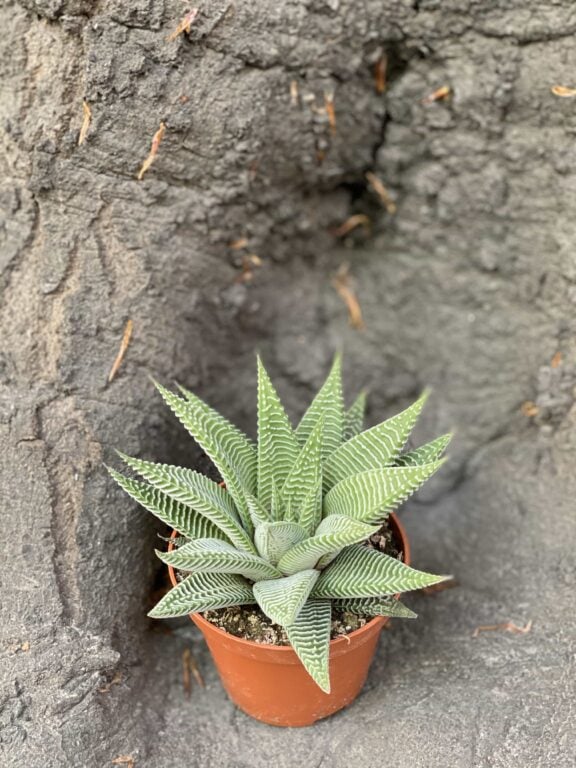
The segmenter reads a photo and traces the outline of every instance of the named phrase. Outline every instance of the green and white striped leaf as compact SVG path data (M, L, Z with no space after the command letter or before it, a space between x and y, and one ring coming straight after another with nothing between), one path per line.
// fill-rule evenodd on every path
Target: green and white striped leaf
M330 600L310 599L303 606L294 623L285 628L289 640L293 648L306 670L324 692L330 693L329 664L329 649L331 626L331 604Z
M273 520L270 514L265 510L257 499L250 494L246 494L246 499L250 516L254 527L262 523L272 522Z
M256 527L254 539L257 550L261 557L274 565L276 565L282 556L293 546L306 537L306 530L301 526L294 522L280 521L269 523L262 523Z
M317 485L310 490L304 499L300 508L297 513L297 518L298 522L306 531L309 536L313 535L322 520L322 479L320 475L318 479Z
M153 618L169 618L231 606L254 603L253 589L243 577L231 574L209 573L193 573L166 594L148 615Z
M285 506L277 486L275 482L272 485L272 494L271 501L270 516L272 521L282 521L285 517Z
M239 523L233 501L227 491L205 476L190 469L168 465L158 464L129 457L120 453L121 458L131 467L155 487L175 500L188 505L204 516L220 529L234 545L248 552L254 552L252 541Z
M274 484L281 489L298 456L299 448L295 434L277 393L259 357L258 359L258 499L264 507L271 509Z
M218 469L229 493L234 501L243 526L251 534L252 525L243 491L254 492L256 485L256 453L245 436L225 419L191 393L187 393L187 399L181 398L155 382L156 387L167 404L182 424L210 458Z
M200 514L187 505L175 500L161 491L147 484L127 477L107 466L109 473L119 486L144 508L188 539L206 538L206 537L229 540L224 532L204 516Z
M278 578L282 576L281 572L269 563L256 555L240 551L231 545L216 539L202 539L184 544L179 549L168 552L156 551L157 556L165 563L183 571L229 573L238 574L253 581Z
M406 410L374 427L363 432L343 443L326 461L324 467L324 484L325 490L331 488L337 483L357 473L393 465L410 434L423 407L428 397L428 392L424 392L418 400Z
M391 467L366 471L344 479L332 488L324 498L323 511L324 517L335 514L344 515L371 524L381 523L388 513L394 509L409 496L440 467L444 460L424 465L408 467Z
M452 434L446 434L416 449L401 455L396 459L395 466L410 466L426 464L435 461L441 457L452 438Z
M333 604L335 608L342 610L348 611L357 615L376 616L385 616L403 618L417 618L417 614L415 613L393 596L386 597L362 598L352 598L340 600L335 600Z
M313 593L313 597L332 598L367 597L379 597L419 589L446 580L449 576L440 576L419 571L408 566L394 558L362 545L356 544L345 549L321 574Z
M347 546L364 541L379 529L379 526L371 526L344 516L332 515L322 521L314 536L307 538L287 551L278 563L278 569L288 576L299 571L316 567L320 559L326 554L337 553Z
M265 614L274 622L286 628L294 623L299 613L309 596L319 576L319 572L314 570L304 570L296 574L279 579L259 581L253 587L254 597Z
M324 417L324 426L322 442L322 458L325 459L341 445L343 436L344 412L341 371L341 357L338 353L335 358L330 372L324 384L305 413L296 430L296 436L300 445L305 444L320 419Z
M287 477L284 485L281 490L281 497L287 508L286 519L294 521L298 519L298 512L309 492L318 486L321 476L322 445L324 420L322 416L316 424L308 439L300 451L296 461Z
M365 416L366 400L366 392L361 392L352 405L345 413L344 418L343 440L347 441L359 434L362 430Z
M256 491L257 456L256 449L252 441L239 429L214 409L209 406L193 393L182 386L178 385L187 402L192 409L197 412L196 420L203 424L203 431L209 431L214 443L218 444L227 464L231 467L237 476L243 488L252 493ZM180 419L185 427L184 420Z

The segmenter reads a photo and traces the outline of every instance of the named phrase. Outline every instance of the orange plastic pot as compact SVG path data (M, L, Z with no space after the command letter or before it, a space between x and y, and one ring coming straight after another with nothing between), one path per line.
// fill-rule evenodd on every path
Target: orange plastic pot
M196 613L189 616L201 631L213 657L223 685L232 701L247 714L265 723L281 726L307 726L338 711L351 703L358 695L366 679L382 628L389 621L388 617L376 617L358 630L330 642L330 669L331 691L328 695L320 689L305 670L293 649L288 646L270 646L238 638L215 626ZM401 544L405 563L410 563L410 550L405 531L395 516L391 514L391 523L397 542ZM170 580L174 586L178 583L173 568L169 566Z

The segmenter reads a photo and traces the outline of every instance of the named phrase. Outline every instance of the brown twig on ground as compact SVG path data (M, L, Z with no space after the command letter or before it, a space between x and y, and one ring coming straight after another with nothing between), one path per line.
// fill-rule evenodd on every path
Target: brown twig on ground
M437 89L433 92L427 96L422 99L421 103L426 105L431 104L437 101L442 100L448 97L452 93L450 86L445 85Z
M183 18L175 30L167 39L168 43L173 41L184 32L189 33L191 28L192 23L194 22L199 12L199 8L192 8Z
M133 330L133 323L131 319L128 319L125 327L119 351L113 364L108 377L108 383L112 382L118 371L122 363L130 342Z
M98 690L99 693L105 694L109 692L113 686L119 684L122 680L123 676L121 672L117 670L110 681L100 688Z
M550 365L553 369L558 368L561 364L563 360L563 356L561 352L557 351L554 355L550 363Z
M521 411L525 416L530 417L534 417L539 413L539 409L537 405L532 401L525 401L521 406Z
M332 231L335 236L340 238L345 236L350 232L360 226L364 226L368 231L370 228L371 222L368 216L364 214L357 214L351 216L337 228Z
M378 94L382 94L385 92L387 85L387 71L388 59L386 54L382 54L376 62L374 67L375 89Z
M348 310L349 320L351 326L357 330L361 330L365 328L361 308L351 283L348 263L343 263L332 280L332 284L335 289L344 302Z
M292 107L298 107L299 103L299 86L297 80L292 80L290 83L290 101Z
M370 186L377 195L387 212L392 215L396 212L397 208L395 203L381 180L372 172L366 172L365 176Z
M190 667L193 676L196 682L201 688L205 688L205 683L203 678L200 672L194 657L191 653L189 661Z
M236 239L229 243L229 247L234 250L238 250L247 247L249 242L246 237L241 237Z
M260 267L262 264L262 259L254 253L250 253L243 256L241 265L242 271L235 281L237 283L246 283L251 281L254 276L253 267Z
M165 123L162 121L152 140L151 148L149 154L143 163L136 178L140 181L156 159L160 144L164 135L166 128Z
M204 688L205 684L194 658L189 648L186 648L183 652L182 656L183 674L183 684L185 693L187 698L190 698L191 692L191 674L200 687Z
M445 581L429 586L422 588L421 592L428 596L450 589L458 587L459 583L454 579L446 579Z
M325 92L324 97L324 101L325 109L328 119L331 134L335 136L337 127L336 124L336 117L334 105L334 94L331 92Z
M559 85L555 85L551 87L551 92L556 96L564 98L569 98L576 97L576 88Z
M526 634L530 632L532 628L532 620L529 620L524 627L519 627L511 621L490 625L482 625L475 628L472 635L474 638L478 637L481 632L494 631L504 631L516 634Z
M190 661L191 653L189 648L185 648L182 654L182 661L183 683L184 691L187 698L190 698L191 692L191 678Z
M121 755L110 761L116 765L125 765L129 768L135 768L135 761L133 757L129 755Z
M92 113L91 109L87 101L84 99L82 103L83 109L83 119L79 134L78 143L79 146L83 144L87 136L88 131L91 123Z

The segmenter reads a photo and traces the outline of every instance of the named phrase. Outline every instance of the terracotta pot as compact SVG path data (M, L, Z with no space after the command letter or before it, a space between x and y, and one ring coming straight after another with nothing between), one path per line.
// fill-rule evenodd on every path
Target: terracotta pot
M389 621L389 617L376 617L361 628L344 637L330 641L330 667L331 691L328 695L321 690L307 673L291 647L260 644L235 637L209 622L197 613L189 616L202 633L211 652L222 682L230 698L240 709L260 721L279 726L306 726L328 716L350 704L358 695L365 681L382 628ZM401 543L405 562L410 563L410 550L405 531L393 513L390 518L397 542ZM173 568L169 566L171 585L178 584ZM169 551L174 546L169 542Z

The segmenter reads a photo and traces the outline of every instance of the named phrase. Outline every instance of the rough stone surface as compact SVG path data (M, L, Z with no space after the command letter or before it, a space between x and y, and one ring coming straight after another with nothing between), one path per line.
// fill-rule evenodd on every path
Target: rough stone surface
M573 766L576 747L574 716L575 454L576 161L574 100L553 97L551 85L574 85L576 18L571 0L478 3L473 0L318 0L205 3L191 34L167 41L185 9L178 0L5 0L1 5L0 304L0 452L3 559L0 682L0 763L7 768L98 768L125 754L149 768L204 766L372 765L465 767ZM254 423L255 349L261 349L295 417L322 379L335 346L345 346L348 382L371 388L372 421L404 406L427 383L436 390L422 423L421 438L456 428L451 464L405 513L418 566L455 573L459 588L409 601L421 614L419 621L396 625L383 637L368 685L353 708L310 730L282 731L252 722L228 703L194 629L184 620L165 635L144 617L158 570L152 554L157 528L110 485L101 461L114 461L112 448L193 466L199 457L154 394L147 375L188 384L247 429ZM367 326L362 333L348 327L345 308L329 282L341 263L348 260ZM180 655L191 645L209 685L186 699L181 686ZM396 215L385 214L364 180L366 170L378 174L397 202ZM106 380L128 317L135 331L121 371L109 386ZM167 127L156 162L141 183L135 178L161 120ZM333 230L354 212L369 215L374 226L338 240ZM471 637L475 626L510 620L533 627L527 635L493 632ZM387 93L376 94L372 67L384 51L390 60ZM86 142L77 146L83 98L92 106L92 121ZM238 282L243 256L259 255L252 282ZM324 95L335 97L336 133L331 134ZM446 100L423 104L425 97L446 84L452 92ZM298 82L299 105L291 105L290 82ZM230 242L246 237L247 249L232 249Z

